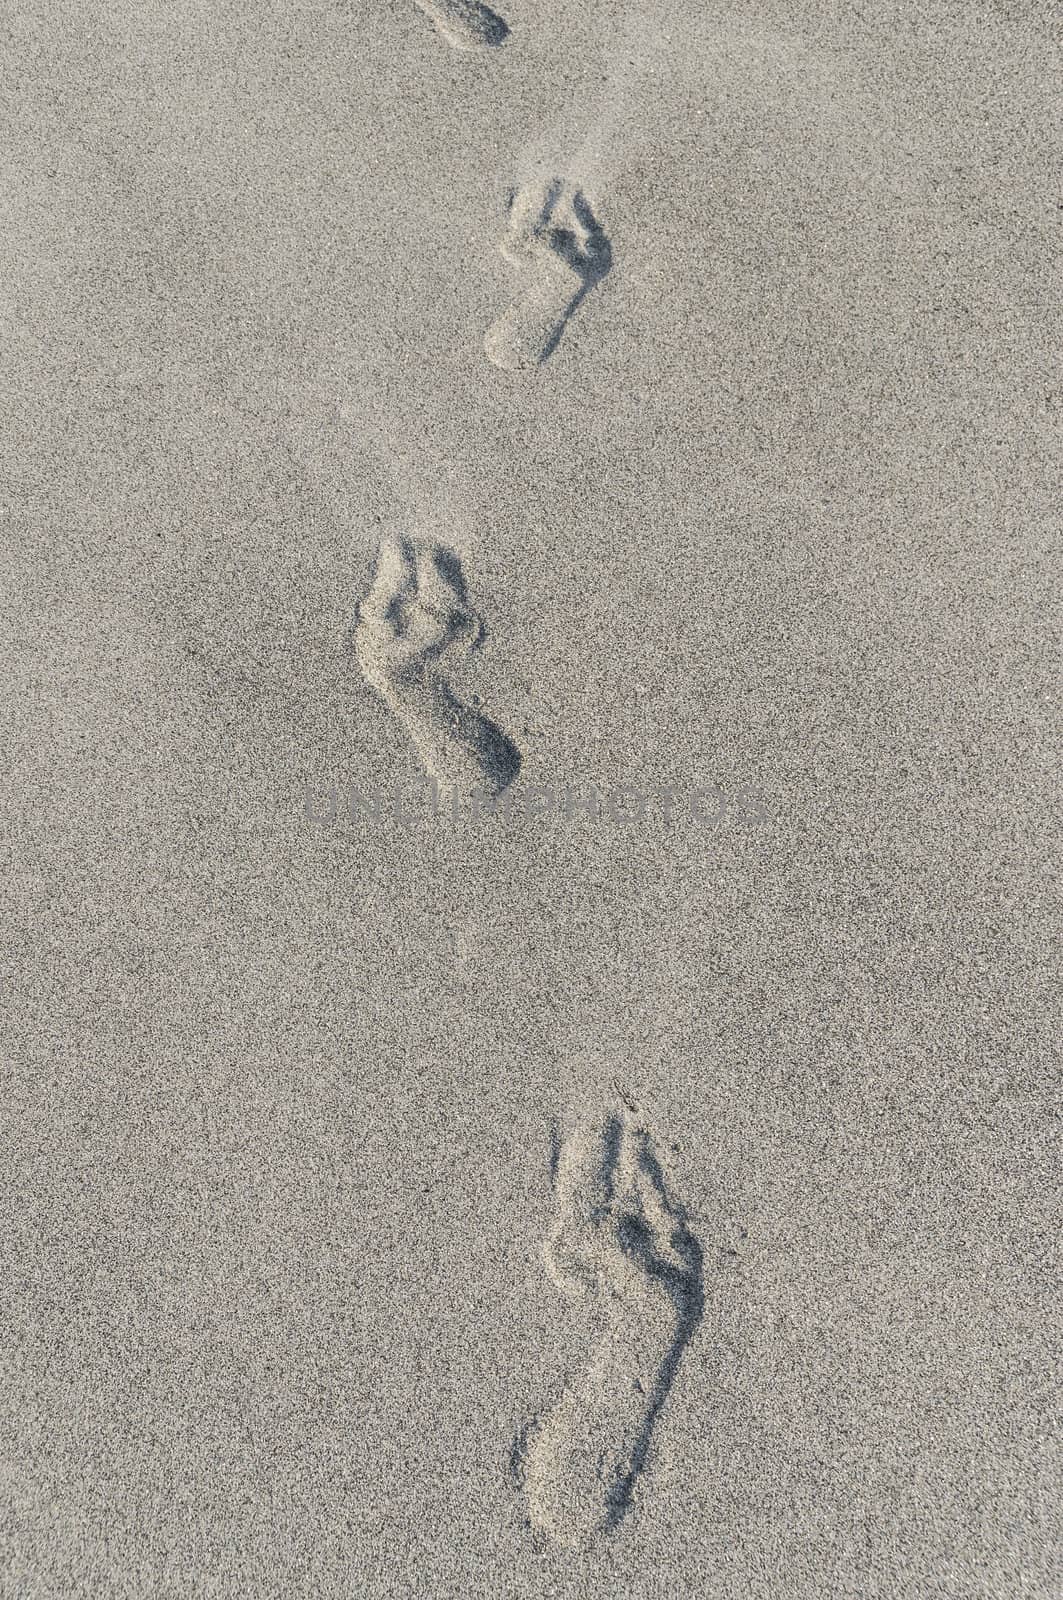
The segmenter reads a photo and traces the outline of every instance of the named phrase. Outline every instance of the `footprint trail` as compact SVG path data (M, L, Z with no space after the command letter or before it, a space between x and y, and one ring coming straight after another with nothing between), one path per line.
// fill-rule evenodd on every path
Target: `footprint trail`
M557 1212L543 1250L547 1268L562 1291L590 1302L598 1326L586 1369L566 1388L556 1406L533 1424L521 1448L519 1469L534 1525L564 1547L576 1548L615 1528L631 1503L636 1479L645 1465L652 1430L702 1310L701 1252L678 1210L671 1208L648 1135L628 1112L618 1112L601 1127L576 1130L558 1153L556 1180Z
M530 182L515 193L510 203L509 228L498 247L526 281L515 303L489 328L484 341L487 356L497 367L515 371L534 367L546 361L557 345L568 322L586 294L611 269L611 246L582 191L564 179Z
M359 607L354 637L356 655L363 674L403 725L430 775L444 788L467 795L476 788L496 796L512 782L522 762L518 750L502 731L479 711L462 703L444 681L436 664L446 650L477 648L483 636L483 623L469 605L457 555L438 544L419 545L408 539L384 539L370 591Z
M455 48L468 51L500 47L508 37L509 29L503 18L478 0L414 0L420 9L428 16L442 36Z

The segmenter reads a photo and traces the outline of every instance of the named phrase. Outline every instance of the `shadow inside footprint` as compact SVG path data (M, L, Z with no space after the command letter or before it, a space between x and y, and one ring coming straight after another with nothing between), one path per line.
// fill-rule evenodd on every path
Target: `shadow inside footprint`
M437 546L434 551L434 558L437 569L462 606L468 605L467 587L459 558L454 551L442 546Z
M631 1504L635 1481L645 1466L653 1430L676 1375L684 1349L693 1336L704 1312L703 1251L687 1227L682 1209L667 1202L664 1179L658 1161L647 1145L640 1157L675 1226L671 1244L682 1255L682 1266L655 1257L653 1233L642 1215L627 1216L618 1227L622 1248L639 1260L646 1272L664 1287L676 1310L675 1334L660 1363L652 1391L648 1395L643 1427L632 1443L629 1472L614 1491L606 1530L615 1528Z
M558 227L553 232L553 245L559 256L581 279L580 287L565 309L552 335L541 351L540 364L546 361L558 346L567 325L588 293L605 278L612 266L612 246L582 192L577 190L570 198L573 212L580 226L580 233L566 227Z
M446 685L439 684L438 688L451 724L452 732L471 752L479 768L480 785L489 795L496 796L505 791L517 778L522 764L521 754L513 742L495 722L478 710L464 705Z

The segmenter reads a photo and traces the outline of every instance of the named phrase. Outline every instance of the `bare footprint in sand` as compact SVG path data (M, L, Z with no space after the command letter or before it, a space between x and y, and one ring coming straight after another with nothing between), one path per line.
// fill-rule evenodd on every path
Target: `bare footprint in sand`
M560 1151L556 1179L557 1212L543 1251L548 1270L562 1291L590 1300L599 1326L585 1371L567 1386L556 1406L532 1426L517 1453L533 1525L565 1547L578 1547L615 1528L631 1502L635 1480L644 1466L654 1425L702 1310L701 1252L679 1212L670 1206L648 1135L626 1111L610 1117L604 1127L577 1130Z
M444 788L466 794L477 788L493 795L507 788L520 768L520 755L510 740L485 715L461 703L440 677L435 663L451 647L476 648L484 634L481 620L469 606L458 557L440 545L417 545L408 539L385 539L382 543L371 589L359 607L354 637L356 654L364 675L404 726L430 775Z
M499 47L503 44L510 31L504 20L487 6L476 0L415 0L421 10L430 18L444 38L455 48L468 51Z
M557 346L565 326L588 291L605 276L611 265L611 246L580 189L560 178L526 184L511 198L509 228L498 248L528 281L517 300L488 330L484 342L487 355L495 365L508 370L521 370L542 364Z

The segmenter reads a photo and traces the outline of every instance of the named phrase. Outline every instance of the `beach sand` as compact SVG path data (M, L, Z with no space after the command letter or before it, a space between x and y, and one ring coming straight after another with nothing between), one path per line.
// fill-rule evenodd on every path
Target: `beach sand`
M506 0L494 12L408 0L79 6L22 0L9 15L0 121L8 171L2 269L4 851L0 1279L3 1307L0 1592L13 1597L660 1597L664 1600L1009 1600L1060 1593L1060 1462L1049 1424L1058 1348L1053 861L1058 863L1059 41L1040 3L628 5Z

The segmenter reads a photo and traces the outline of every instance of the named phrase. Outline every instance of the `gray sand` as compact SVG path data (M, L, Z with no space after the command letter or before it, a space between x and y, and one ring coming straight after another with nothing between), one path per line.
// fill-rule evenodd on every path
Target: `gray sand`
M1053 1089L1060 467L1058 46L1047 5L744 0L731 8L506 0L500 47L454 50L414 0L81 6L18 0L8 18L0 127L7 177L2 245L4 826L0 1594L36 1597L625 1597L1048 1600L1063 1588L1052 1396L1058 1325ZM601 1272L583 1299L562 1293L542 1253L558 1213L551 1166L628 1098L700 1257L699 1292L625 1515L571 1549L534 1523L535 1425L653 1340L627 1328L618 1257L666 1283L668 1249L604 1202L579 1225ZM520 752L518 785L758 788L767 822L427 814L416 740L359 668L352 630L384 540L454 551L484 636L451 647L436 700L491 719ZM557 175L580 189L609 240L612 267L581 299L545 365L506 370L485 354L484 337L532 281L501 251L509 196ZM335 784L419 795L416 816L307 821L303 795Z

